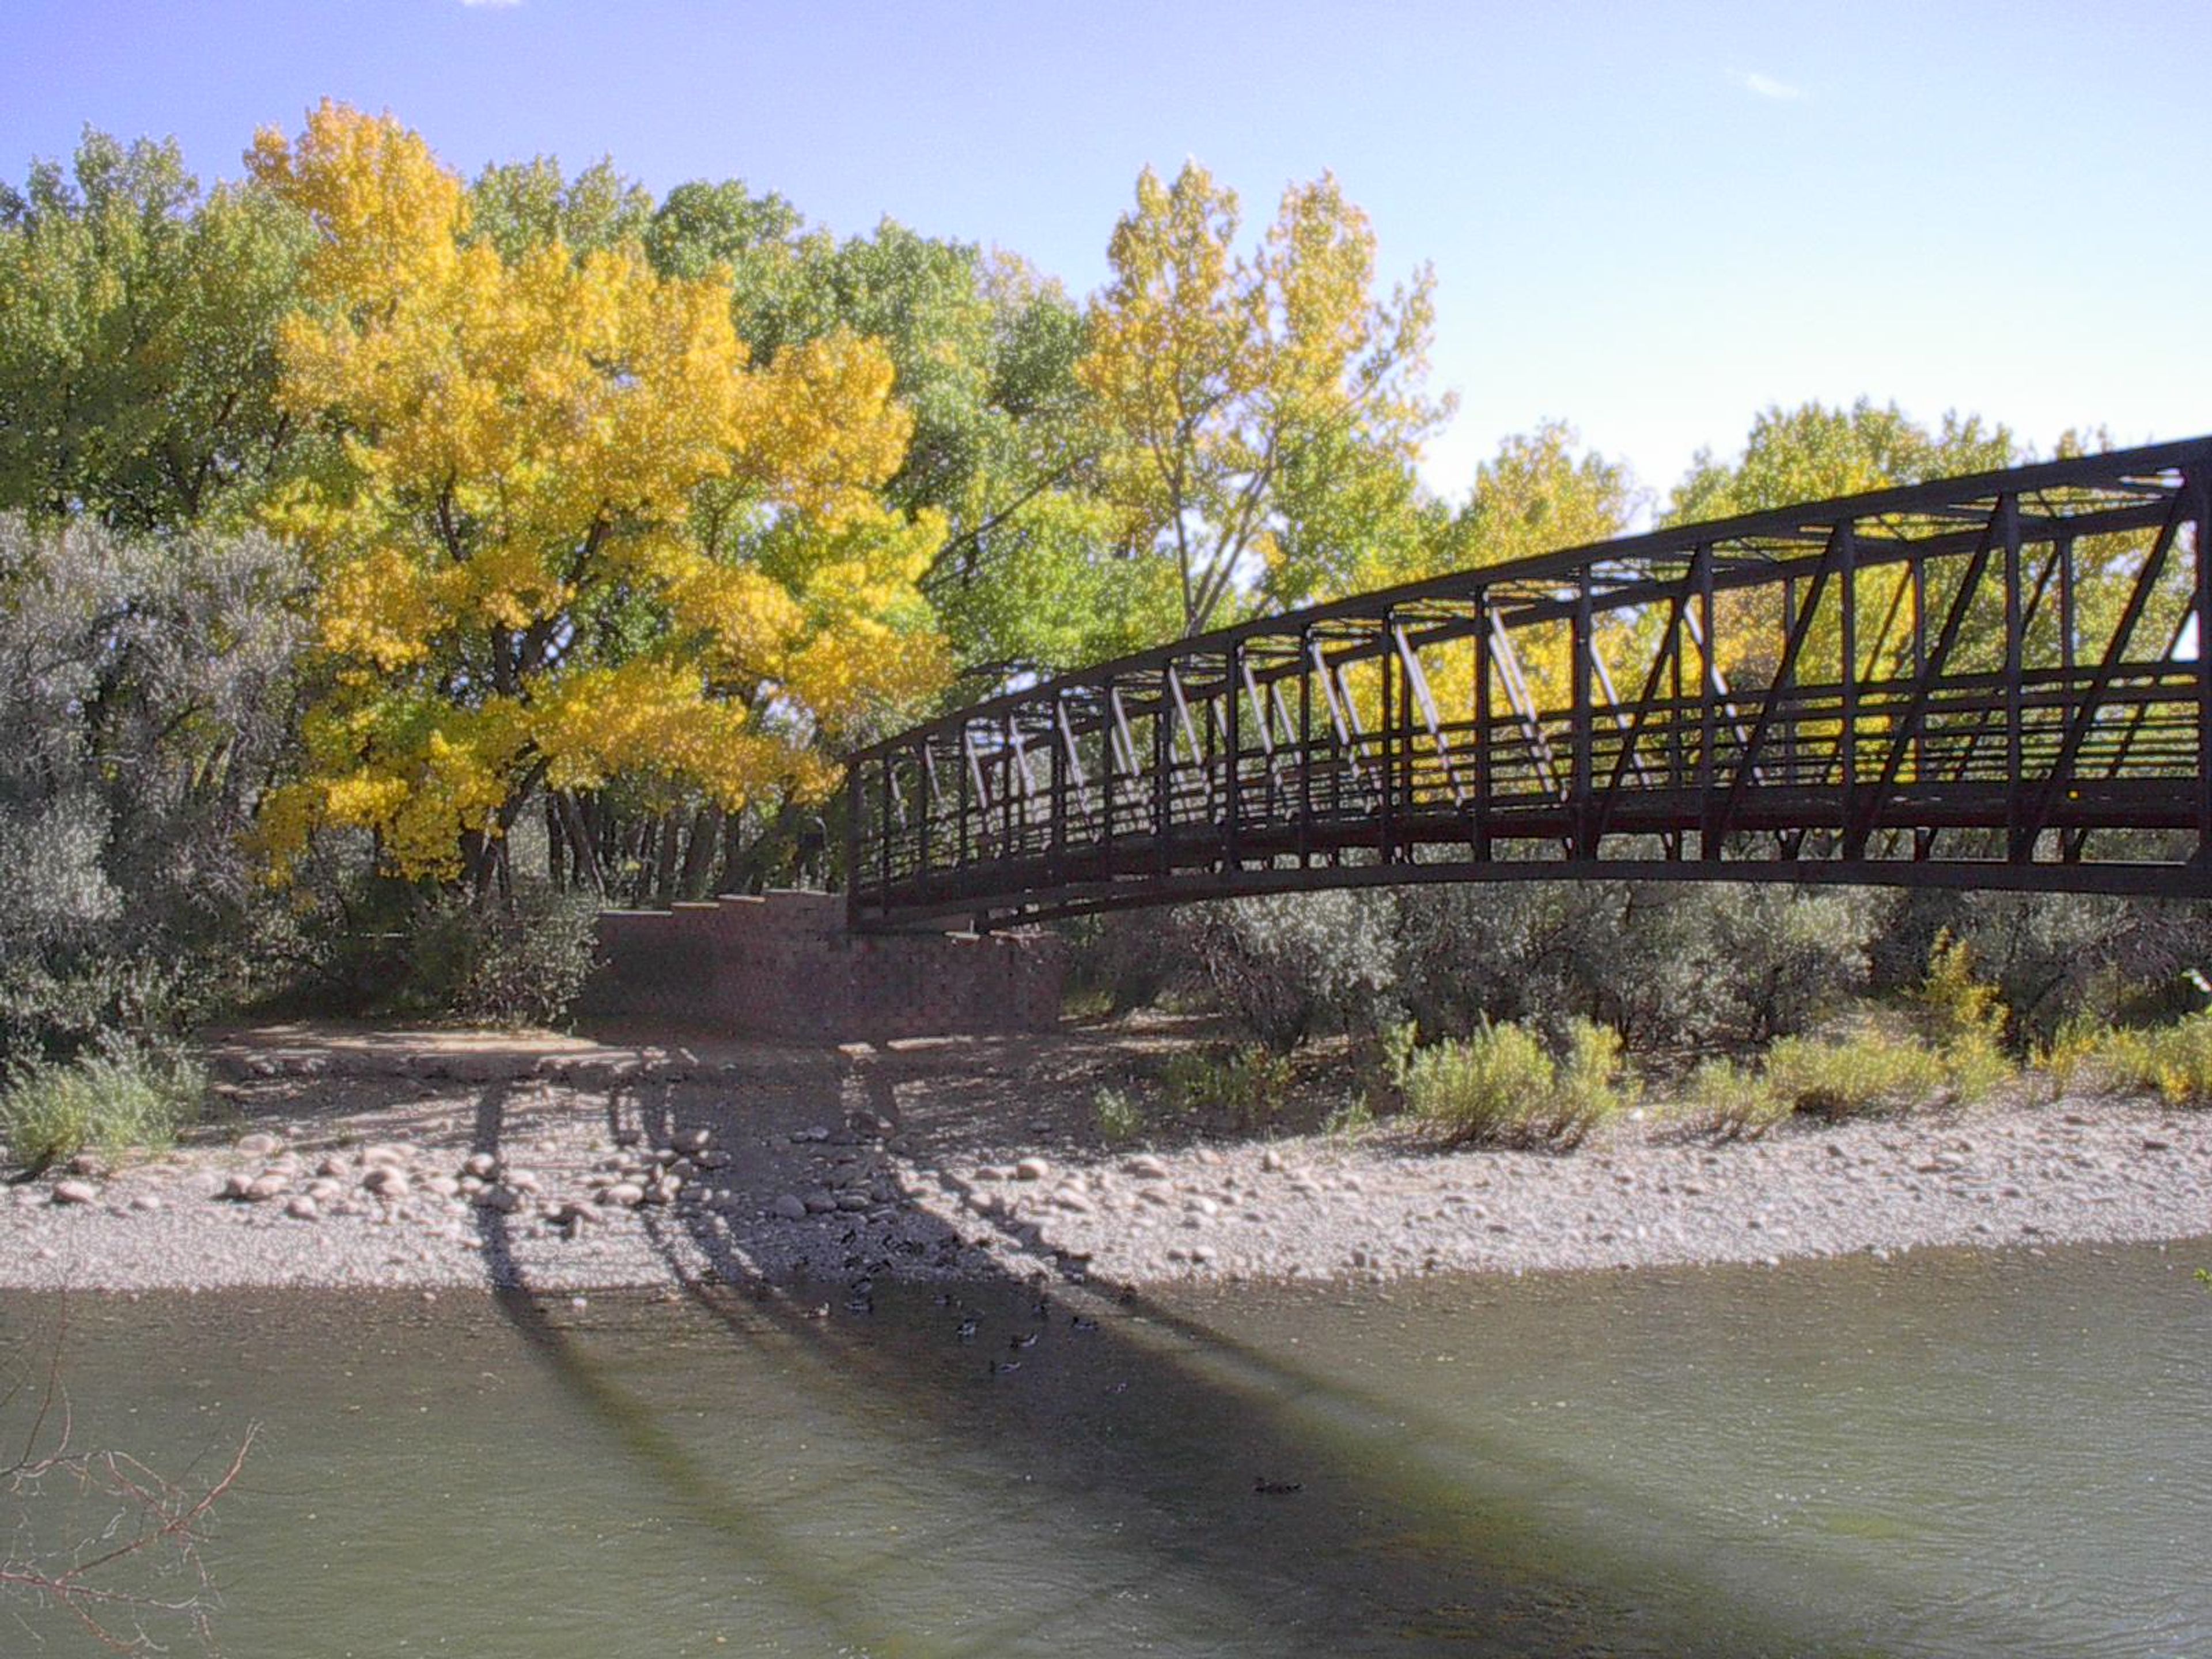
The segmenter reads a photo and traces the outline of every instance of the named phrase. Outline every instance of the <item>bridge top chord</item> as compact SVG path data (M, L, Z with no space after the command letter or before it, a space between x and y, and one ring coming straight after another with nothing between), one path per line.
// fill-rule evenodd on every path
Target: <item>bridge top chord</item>
M2212 439L2197 439L1801 504L1459 572L1238 623L1006 693L858 751L847 775L848 913L855 927L1017 921L1243 894L1386 883L1588 877L1840 882L2212 896L2212 682L2197 647L2199 617L2212 613Z

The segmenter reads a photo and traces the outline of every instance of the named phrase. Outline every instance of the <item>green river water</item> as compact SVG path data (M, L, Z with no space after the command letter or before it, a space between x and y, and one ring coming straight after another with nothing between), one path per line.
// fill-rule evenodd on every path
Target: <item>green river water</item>
M295 1292L0 1302L0 1340L14 1373L36 1383L58 1347L76 1442L125 1449L167 1475L204 1479L258 1425L243 1481L221 1504L204 1556L222 1595L214 1636L231 1656L1066 1655L2198 1655L2212 1651L2212 1294L2192 1279L2204 1246L1922 1255L1742 1269L1431 1281L1395 1288L1193 1289L1101 1311L1093 1331L1017 1285L962 1290L966 1309L939 1307L929 1289L878 1289L872 1315L847 1311L842 1287L793 1298L328 1297ZM99 1652L59 1609L0 1599L0 1655ZM88 1534L65 1493L8 1498L19 1558ZM0 1409L0 1429L21 1437L32 1389Z

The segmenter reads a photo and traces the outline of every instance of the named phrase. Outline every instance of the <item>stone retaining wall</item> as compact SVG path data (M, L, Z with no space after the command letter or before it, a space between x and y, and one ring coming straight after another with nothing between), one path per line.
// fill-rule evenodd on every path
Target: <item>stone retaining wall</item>
M1048 1030L1058 1020L1065 965L1060 941L1046 934L848 934L842 896L794 890L677 905L673 911L605 912L598 920L602 967L586 986L577 1007L583 1015L644 1018L744 1036L792 1040L881 1040L893 1037Z

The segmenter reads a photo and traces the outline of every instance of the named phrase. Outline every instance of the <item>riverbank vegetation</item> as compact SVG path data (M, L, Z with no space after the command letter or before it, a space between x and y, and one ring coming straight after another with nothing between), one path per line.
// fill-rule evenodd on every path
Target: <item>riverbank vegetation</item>
M1109 918L1083 928L1075 944L1077 1000L1093 1016L1148 1003L1213 1013L1234 1036L1211 1055L1183 1055L1163 1070L1148 1105L1155 1125L1206 1118L1210 1097L1184 1079L1208 1067L1255 1073L1249 1054L1277 1054L1269 1123L1368 1127L1393 1117L1438 1142L1570 1147L1630 1109L1718 1139L1755 1138L1792 1119L1821 1121L2075 1093L2154 1093L2176 1104L2212 1104L2212 1014L2194 965L2212 945L2202 908L2072 897L1874 892L1805 894L1747 886L1668 887L1589 883L1327 893L1242 901L1139 920ZM1149 1099L1132 1091L1116 1097L1117 1135L1139 1139ZM1218 1110L1206 1118L1225 1130L1242 1126Z
M1428 272L1380 273L1368 219L1331 177L1290 184L1264 225L1200 165L1141 174L1107 241L1109 280L1081 297L1015 255L883 224L842 236L740 178L685 181L657 197L606 161L571 174L547 158L461 173L400 122L328 103L254 139L238 178L204 186L172 143L99 135L0 192L0 1052L12 1155L51 1157L140 1120L137 1078L178 1077L176 1042L210 1018L249 1007L555 1023L590 968L593 910L836 877L830 798L845 750L974 697L1248 614L1614 536L1649 516L1689 520L2025 460L2006 428L1955 415L1930 428L1872 402L1764 411L1736 457L1704 456L1664 500L1556 421L1507 439L1458 495L1426 488L1416 464L1453 405L1425 384L1437 299ZM1843 1113L1909 1095L1920 1065L1954 1094L2047 1049L2051 1066L2201 1093L2194 1034L2127 1035L2190 1006L2174 976L2212 951L2202 907L1727 889L1658 890L1607 883L1251 901L1081 933L1085 982L1107 1005L1202 996L1241 1038L1162 1085L1171 1110L1261 1131L1280 1120L1292 1054L1316 1037L1418 1030L1422 1048L1375 1061L1373 1101L1340 1102L1343 1124L1419 1093L1448 1137L1571 1140L1613 1097L1593 1056L1613 1043L1636 1074L1689 1091L1741 1133L1784 1109ZM1882 1087L1861 1102L1830 1074L1868 1077L1878 1044L1835 1022L1911 1000L1940 936L1960 940L1950 1028L1923 996ZM2125 586L2127 538L2085 545L2075 599L2087 628ZM1517 1066L1549 1106L1492 1122L1492 1072ZM100 1122L79 1108L93 1085L115 1100Z

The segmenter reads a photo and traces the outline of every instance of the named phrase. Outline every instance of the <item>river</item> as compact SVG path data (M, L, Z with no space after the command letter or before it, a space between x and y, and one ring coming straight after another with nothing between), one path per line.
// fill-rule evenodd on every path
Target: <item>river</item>
M122 1448L166 1474L204 1480L254 1431L243 1479L221 1502L204 1555L222 1596L211 1625L222 1652L259 1655L2179 1655L2212 1652L2212 1294L2193 1279L2201 1246L1919 1254L1743 1268L1300 1288L1198 1287L1092 1309L1096 1329L1015 1284L966 1289L947 1307L927 1287L879 1287L872 1313L848 1310L843 1286L772 1298L371 1297L269 1292L119 1299L15 1296L0 1308L0 1346L26 1388L0 1409L0 1431L20 1439L56 1352L77 1444ZM98 1652L61 1609L0 1600L0 1651ZM84 1535L95 1521L52 1490L0 1499L33 1551Z

